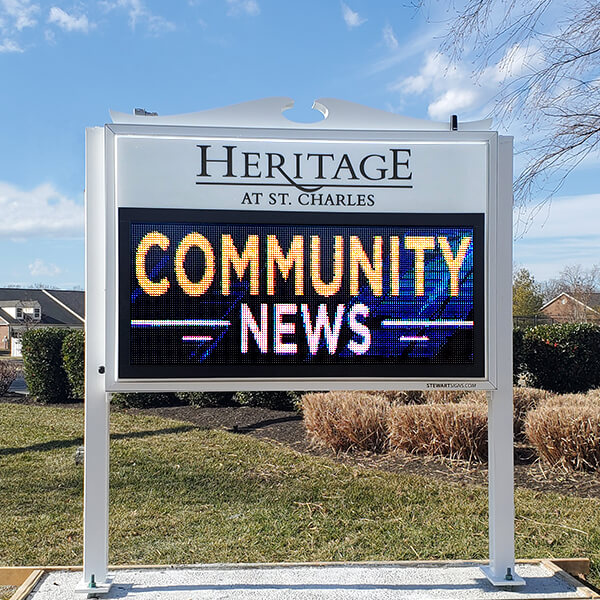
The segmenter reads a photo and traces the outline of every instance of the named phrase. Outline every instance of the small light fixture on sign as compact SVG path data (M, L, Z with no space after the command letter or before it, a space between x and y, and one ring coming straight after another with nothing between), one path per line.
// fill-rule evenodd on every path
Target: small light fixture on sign
M158 116L158 112L154 112L148 111L142 108L135 108L134 111L134 115L139 116Z

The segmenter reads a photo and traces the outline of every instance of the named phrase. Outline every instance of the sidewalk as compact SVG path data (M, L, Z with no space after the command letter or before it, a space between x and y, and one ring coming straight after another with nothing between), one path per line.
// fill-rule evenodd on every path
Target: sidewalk
M459 562L296 565L213 565L116 569L111 573L114 577L113 585L106 599L127 598L138 600L206 600L214 598L244 600L451 600L501 600L599 598L593 591L580 585L575 579L546 560L518 564L516 571L526 580L526 585L518 588L493 587L482 573L477 563ZM62 571L47 572L29 596L29 600L71 600L75 597L74 590L80 582L81 571ZM85 593L76 596L85 599Z

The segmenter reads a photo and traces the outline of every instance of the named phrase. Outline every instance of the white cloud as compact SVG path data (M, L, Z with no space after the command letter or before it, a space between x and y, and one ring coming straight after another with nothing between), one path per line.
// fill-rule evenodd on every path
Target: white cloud
M5 39L4 41L0 43L0 53L13 53L15 52L22 53L23 49L14 41L9 39Z
M398 41L391 26L392 25L387 24L384 28L382 34L383 32L383 38L384 42L388 49L392 50L396 50L399 45Z
M89 30L90 25L87 16L83 15L76 17L67 13L59 7L53 6L50 10L48 20L49 23L53 23L65 31L78 31L86 34Z
M490 67L491 72L488 76L495 79L500 82L508 78L516 78L521 76L528 72L539 69L542 65L543 61L543 55L538 43L531 43L526 46L520 44L516 44L507 49L504 55L497 64Z
M598 206L600 206L600 194L587 194L574 196L563 196L557 197L539 207L533 205L527 209L517 209L520 224L525 221L529 224L524 235L527 239L556 237L567 236L598 235L598 220L592 217L598 213ZM597 259L600 263L600 254Z
M458 71L456 67L450 67L448 59L438 52L428 52L425 58L425 62L417 75L409 76L390 86L392 90L400 91L404 94L420 94L426 91L430 88L434 91L439 90L441 80L449 80L456 79L458 75Z
M28 0L0 0L0 14L3 18L3 28L13 28L17 31L21 31L26 28L35 26L38 23L34 16L39 12L40 8L38 4L33 4Z
M528 268L538 280L544 280L556 276L565 265L580 264L586 269L600 262L600 239L597 220L593 216L597 213L600 202L600 194L558 197L538 208L532 206L528 210L515 209L515 230L519 235L514 243L515 262Z
M227 14L230 16L237 16L241 15L256 16L260 13L260 8L256 0L226 0L228 6L228 10Z
M171 32L176 30L176 26L173 22L169 21L163 17L158 15L147 14L145 17L146 26L149 33L153 35L159 35Z
M357 27L366 22L366 19L362 18L359 14L351 9L348 5L341 1L342 14L344 21L349 28L353 28Z
M61 194L49 183L42 184L31 190L24 190L6 182L0 182L0 237L6 237L18 239L34 237L63 238L83 238L84 209L82 204L77 203Z
M129 24L132 30L135 30L138 24L144 24L151 35L158 35L174 31L176 28L175 24L161 16L151 13L146 7L142 0L106 0L99 3L108 11L119 9L126 10L129 17Z
M472 89L450 89L435 101L429 104L428 108L428 112L432 119L442 120L452 114L467 110L475 105L479 95Z
M444 30L441 25L436 25L428 24L428 26L424 31L420 31L413 34L410 39L403 39L402 44L398 43L398 47L394 49L383 57L372 64L368 70L368 74L375 74L393 69L397 69L400 64L414 64L414 57L434 50L439 44L439 38L443 34Z
M36 258L33 262L28 265L28 268L31 276L36 277L40 276L47 277L53 277L61 273L62 271L59 267L52 263L47 263L40 258Z
M413 95L425 95L429 98L428 113L431 118L437 120L446 120L451 114L480 112L476 118L489 111L492 100L502 86L525 74L529 70L539 67L542 60L538 47L532 44L526 46L515 44L497 62L486 67L481 73L474 75L471 69L466 68L467 56L464 63L452 64L447 57L436 51L428 51L420 69L415 75L406 77L388 86L391 90L400 92L402 97Z

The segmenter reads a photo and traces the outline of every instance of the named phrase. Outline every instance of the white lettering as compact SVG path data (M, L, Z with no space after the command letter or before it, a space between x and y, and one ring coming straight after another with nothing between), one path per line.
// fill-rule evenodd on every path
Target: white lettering
M362 337L362 341L358 342L353 339L348 343L348 348L355 354L361 355L365 353L369 350L371 342L371 333L369 327L363 323L360 322L356 319L359 315L365 318L369 315L369 307L363 304L358 303L351 308L348 315L350 329L356 334Z
M310 352L313 356L317 353L322 333L324 331L327 348L330 355L335 354L337 347L340 332L343 320L345 305L341 304L338 305L333 326L331 324L327 310L326 304L320 304L318 309L314 327L313 328L309 309L307 304L302 304L301 308L307 340Z

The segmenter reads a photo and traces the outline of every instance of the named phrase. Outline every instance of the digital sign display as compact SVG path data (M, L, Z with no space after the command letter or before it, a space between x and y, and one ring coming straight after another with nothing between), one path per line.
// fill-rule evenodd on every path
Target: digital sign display
M119 378L321 378L484 377L484 215L476 213L428 214L405 213L353 214L120 208L119 213Z

